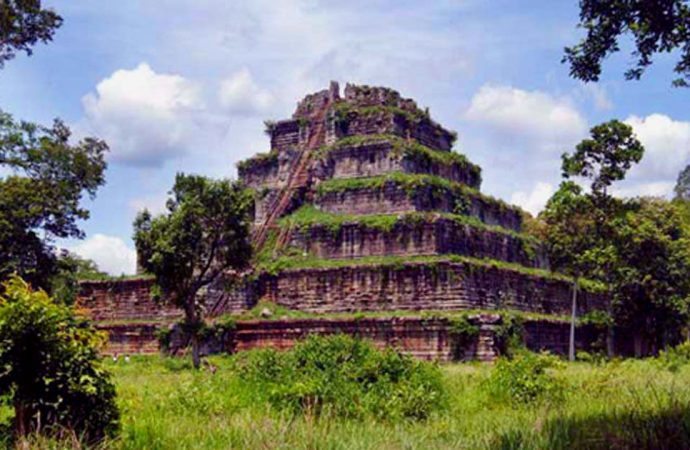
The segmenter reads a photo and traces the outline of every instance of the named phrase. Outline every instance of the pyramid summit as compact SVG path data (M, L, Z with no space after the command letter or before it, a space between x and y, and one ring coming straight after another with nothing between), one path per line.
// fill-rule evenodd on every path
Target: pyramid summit
M458 136L433 120L429 112L390 88L347 84L342 93L337 82L331 82L329 88L306 96L289 119L265 122L271 150L238 163L239 180L254 193L253 239L255 251L253 272L232 284L220 282L208 289L203 299L210 317L234 314L238 325L215 348L230 351L263 346L286 347L307 334L345 332L370 338L382 345L394 345L419 357L439 359L472 358L491 359L500 353L500 329L508 316L524 318L523 340L532 348L566 352L572 280L549 270L549 261L539 241L522 231L523 211L481 192L481 169L452 148ZM83 283L80 303L100 319L125 328L130 320L150 320L151 330L166 325L177 313L152 302L144 279L114 285L110 282ZM142 333L129 329L131 339L120 338L122 330L111 330L112 347L156 348ZM607 307L604 297L586 288L578 300L579 315ZM476 325L479 333L461 347L452 326L462 317ZM590 333L580 333L583 347L598 337ZM265 313L261 319L250 313L258 308Z

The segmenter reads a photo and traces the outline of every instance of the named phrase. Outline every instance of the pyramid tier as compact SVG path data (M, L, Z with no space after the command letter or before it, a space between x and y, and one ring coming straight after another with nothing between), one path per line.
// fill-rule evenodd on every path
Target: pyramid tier
M355 179L332 179L319 184L314 198L315 206L322 211L331 213L368 215L373 214L394 214L418 211L430 211L454 213L475 217L486 224L519 231L522 223L522 213L519 208L510 206L503 202L482 194L461 184L453 183L439 177L398 173L393 173L386 176Z
M478 189L481 183L481 171L479 167L469 162L465 156L454 152L443 152L429 148L416 142L389 135L377 135L373 136L359 136L341 139L332 145L321 148L317 154L317 162L314 168L314 175L316 179L370 177L396 172L434 175Z
M536 313L562 315L570 314L571 304L572 280L543 270L531 269L507 263L472 258L443 256L439 257L406 257L370 258L354 261L294 259L277 260L258 280L257 292L261 298L289 308L312 313L334 313L338 312L412 310L496 310L509 309ZM605 297L583 287L578 298L579 315L605 307Z
M506 261L532 267L547 268L548 264L544 252L536 240L527 236L495 226L487 226L475 218L449 214L425 213L411 213L399 215L349 216L324 213L310 206L306 206L281 221L282 227L290 229L290 237L286 251L290 253L306 254L323 259L340 259L376 256L432 255L455 254Z

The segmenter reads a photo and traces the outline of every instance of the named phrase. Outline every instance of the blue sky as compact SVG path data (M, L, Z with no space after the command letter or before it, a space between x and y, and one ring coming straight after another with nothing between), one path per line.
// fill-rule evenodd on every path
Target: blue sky
M624 81L623 73L630 58L626 42L623 52L607 61L601 83L585 85L568 77L568 67L560 63L563 47L577 42L577 1L449 1L217 0L120 0L116 2L44 0L66 19L51 45L38 47L32 57L20 56L0 71L0 107L22 119L48 123L56 116L68 121L77 135L99 135L111 144L107 182L90 205L92 218L82 224L88 238L61 244L96 261L113 275L134 270L131 220L143 206L160 212L176 171L194 172L216 177L235 177L235 162L269 148L262 120L286 118L305 94L325 88L330 80L390 86L428 108L436 120L460 134L455 148L483 167L483 190L537 213L559 182L560 153L571 150L592 125L615 117L631 124L647 148L645 159L617 189L619 195L669 195L678 172L690 162L690 90L671 88L674 55L663 55L640 82Z

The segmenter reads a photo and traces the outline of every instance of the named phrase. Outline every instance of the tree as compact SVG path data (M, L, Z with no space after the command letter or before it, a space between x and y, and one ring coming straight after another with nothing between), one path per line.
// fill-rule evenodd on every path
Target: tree
M47 43L52 40L54 32L61 26L63 21L61 17L51 9L42 9L40 0L3 0L0 4L0 69L8 61L15 57L16 53L23 51L28 55L32 55L32 47L39 42Z
M637 337L645 336L652 343L653 349L657 349L679 335L679 329L688 323L690 300L690 279L687 275L690 271L690 235L683 221L682 212L672 203L662 199L643 198L626 201L626 212L615 221L617 235L614 244L617 248L622 262L615 274L614 304L616 321L620 324L637 331ZM635 351L638 356L642 353L638 339Z
M614 181L622 180L633 164L640 161L644 153L644 148L634 135L631 127L616 120L612 120L591 128L591 138L580 142L572 154L562 154L562 176L567 180L572 177L584 177L592 181L590 194L585 194L580 186L571 181L565 181L547 204L540 217L547 224L546 241L554 268L570 274L574 278L569 358L574 359L574 338L579 278L586 277L602 281L611 289L613 281L611 277L619 261L617 249L611 242L616 233L611 219L620 213L622 203L608 194L608 189Z
M591 138L581 141L572 155L562 154L562 176L567 179L574 176L586 177L591 180L591 191L597 198L602 199L607 198L607 188L615 181L622 180L629 169L643 157L644 148L634 135L632 127L617 120L613 120L597 125L590 130Z
M50 291L55 300L63 304L69 305L73 305L79 292L79 280L95 280L104 279L108 277L107 273L101 271L93 260L83 258L75 254L63 249L58 253L56 264L56 273L50 279Z
M55 302L43 291L34 291L20 278L13 276L4 285L4 293L0 298L0 394L10 398L14 407L14 428L17 435L22 436L40 429L52 433L58 434L65 430L71 431L91 442L116 434L119 426L119 413L115 400L115 390L108 374L101 366L98 350L105 340L105 336L95 330L83 319L76 316L70 307Z
M65 124L58 120L49 128L25 122L17 123L11 116L0 111L0 165L11 173L0 180L0 280L16 272L35 285L45 288L49 288L49 280L57 271L56 257L53 244L55 238L82 238L83 234L78 225L78 221L89 218L89 212L80 205L84 193L93 199L97 190L105 182L104 173L106 166L104 155L108 148L104 141L88 137L75 144L70 143L71 132Z
M249 213L253 205L251 196L238 184L223 180L216 181L200 176L178 174L167 205L167 213L154 218L145 210L139 214L134 223L134 238L139 259L144 270L154 275L162 295L185 312L184 327L191 337L194 366L198 368L200 363L199 346L199 336L204 323L204 305L200 295L207 286L216 281L229 270L242 270L249 262L251 255L251 245L249 239Z
M690 201L690 165L688 165L680 172L678 176L676 185L674 189L675 199L679 200Z
M578 27L586 29L587 34L578 44L566 48L563 62L569 63L571 76L586 82L598 81L601 74L601 66L604 59L620 50L619 37L630 33L634 40L634 50L632 55L636 62L625 74L626 80L640 79L647 67L651 65L653 56L658 53L679 52L680 58L673 71L680 76L672 82L676 86L687 86L690 81L690 3L686 0L580 0L580 21Z

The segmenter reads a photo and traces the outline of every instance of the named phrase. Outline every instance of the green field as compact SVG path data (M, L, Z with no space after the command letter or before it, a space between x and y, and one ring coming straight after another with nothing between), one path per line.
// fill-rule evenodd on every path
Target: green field
M106 362L116 382L122 414L122 432L119 440L106 443L105 448L126 449L224 449L229 448L342 449L549 448L687 448L690 444L690 365L671 372L656 360L631 360L602 363L571 363L550 371L558 382L558 395L548 396L537 402L524 404L498 399L485 386L495 366L483 364L454 364L442 366L446 395L445 405L425 420L349 419L295 415L273 409L267 400L269 392L250 388L237 374L233 357L221 356L209 358L218 371L192 371L186 360L135 356L131 361ZM32 448L64 448L65 444L37 440L31 443Z

